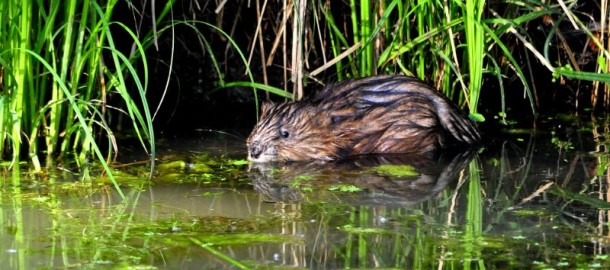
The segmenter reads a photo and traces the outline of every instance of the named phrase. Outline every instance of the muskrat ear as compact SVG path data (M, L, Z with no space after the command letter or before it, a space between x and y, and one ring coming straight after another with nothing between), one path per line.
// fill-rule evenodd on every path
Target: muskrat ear
M274 104L268 101L263 101L260 106L261 108L261 117L265 116L273 105Z

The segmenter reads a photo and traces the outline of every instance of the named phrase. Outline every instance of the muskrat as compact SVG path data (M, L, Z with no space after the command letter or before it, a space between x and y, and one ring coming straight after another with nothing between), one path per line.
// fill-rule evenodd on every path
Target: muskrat
M425 153L447 147L450 141L469 145L476 144L481 138L478 129L452 102L435 90L414 77L386 75L350 80L329 86L312 96L296 102L272 103L263 103L261 117L247 140L249 160L255 162L317 160L333 160L355 155L390 153L405 153L414 154Z

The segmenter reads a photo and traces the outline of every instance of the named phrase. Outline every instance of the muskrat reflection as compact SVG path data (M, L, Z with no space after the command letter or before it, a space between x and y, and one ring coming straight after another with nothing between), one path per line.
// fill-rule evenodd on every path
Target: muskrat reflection
M429 154L417 155L376 155L356 157L335 162L323 163L255 163L250 166L249 176L255 189L262 194L267 201L292 203L302 201L313 196L323 196L317 199L328 201L333 199L324 196L328 187L340 185L351 185L362 188L364 192L351 193L341 200L352 200L356 204L384 204L408 206L433 198L449 184L457 179L459 174L474 157L476 150L472 149L464 152L447 152L440 155ZM417 175L411 176L392 176L373 170L381 165L408 165L415 168ZM317 192L308 192L306 188L312 188Z

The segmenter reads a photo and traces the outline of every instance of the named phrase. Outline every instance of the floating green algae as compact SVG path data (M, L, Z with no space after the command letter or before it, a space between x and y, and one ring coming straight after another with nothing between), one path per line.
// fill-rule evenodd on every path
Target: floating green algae
M172 172L183 171L187 167L187 163L185 161L179 160L175 160L177 161L172 161L164 163L158 164L156 167L157 173L161 173L163 174Z
M249 161L242 159L236 159L232 160L230 160L227 162L231 165L238 166L244 165L248 165L249 163Z
M328 188L328 190L332 191L349 192L358 192L363 190L362 188L354 185L336 185Z
M419 174L416 169L412 166L408 165L392 165L386 164L388 165L382 165L371 168L371 171L375 173L383 175L399 177L418 176Z

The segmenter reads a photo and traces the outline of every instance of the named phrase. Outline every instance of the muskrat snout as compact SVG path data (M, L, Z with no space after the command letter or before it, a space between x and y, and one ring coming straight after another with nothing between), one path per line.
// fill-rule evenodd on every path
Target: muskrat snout
M265 162L274 161L277 159L275 150L276 151L274 147L264 143L260 143L259 141L255 141L248 145L248 160L254 162Z
M262 152L262 148L260 147L258 142L253 142L249 147L249 155L251 158L258 159Z

